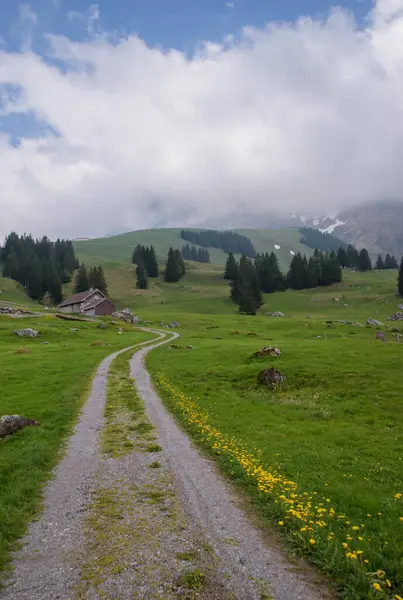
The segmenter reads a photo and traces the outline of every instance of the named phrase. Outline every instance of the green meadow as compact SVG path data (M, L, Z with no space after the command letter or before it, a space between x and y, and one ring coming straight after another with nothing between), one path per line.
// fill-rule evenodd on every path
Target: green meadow
M386 322L386 318L397 310L396 273L346 273L343 285L300 292L286 292L269 296L257 317L240 316L226 298L199 301L205 308L192 312L190 299L183 310L176 304L159 308L162 321L177 320L181 322L179 348L162 347L149 354L148 365L158 386L165 377L170 387L160 385L160 391L169 406L199 442L208 447L226 473L243 485L263 516L281 532L293 552L305 555L328 575L342 597L350 599L395 597L403 592L403 471L403 408L402 345L385 326L387 343L376 339L377 328L326 322L339 320L365 323L371 317L403 331L403 323ZM261 493L241 467L221 449L218 456L200 427L189 421L189 413L178 399L182 395L188 398L194 414L208 416L208 425L232 439L241 447L258 450L260 464L270 473L275 473L297 485L299 501L302 494L312 498L308 517L302 521L287 514L287 505L278 495ZM287 382L273 390L257 384L259 370L272 365L287 376ZM267 345L274 345L282 351L279 357L254 359L251 354ZM286 316L277 318L265 316L265 311L279 311ZM150 319L155 315L151 308L143 310ZM320 514L325 514L326 525L321 524Z

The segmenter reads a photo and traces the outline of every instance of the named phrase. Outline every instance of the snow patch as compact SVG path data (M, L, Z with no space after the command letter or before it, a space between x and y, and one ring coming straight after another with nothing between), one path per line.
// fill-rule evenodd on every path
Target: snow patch
M305 224L306 224L307 218L304 216L300 216L300 220Z
M323 233L325 233L332 234L337 227L346 223L338 219L335 220L337 221L324 229L318 229Z
M293 256L295 256L295 252L292 250L290 250L289 253Z
M281 249L280 248L280 245L274 244L274 248L277 250Z

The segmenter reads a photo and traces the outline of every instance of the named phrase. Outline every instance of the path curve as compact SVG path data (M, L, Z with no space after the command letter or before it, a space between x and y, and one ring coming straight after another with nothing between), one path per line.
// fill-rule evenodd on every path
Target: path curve
M44 509L38 521L31 523L27 534L22 540L22 548L15 556L13 573L0 593L0 600L65 600L73 596L70 592L80 579L80 562L77 557L77 550L84 542L82 526L85 511L95 490L95 481L100 459L98 449L99 434L102 428L104 408L106 397L106 382L110 364L116 356L132 348L140 347L163 338L162 344L172 339L163 332L152 330L149 331L158 335L155 339L140 343L111 354L102 361L93 380L91 391L73 433L68 441L65 454L55 471L55 475L46 488L44 494Z
M237 505L237 498L230 486L218 473L216 466L212 461L201 455L167 410L155 391L145 365L145 358L148 352L165 342L159 342L137 352L131 359L131 374L135 381L138 392L145 404L149 418L158 431L163 449L175 478L177 487L187 510L205 532L226 570L230 573L237 600L257 600L263 597L257 588L256 582L268 582L269 591L273 600L322 600L329 597L326 588L310 585L306 574L288 562L283 553L264 542L261 532L251 522L244 512ZM178 337L177 333L171 339Z

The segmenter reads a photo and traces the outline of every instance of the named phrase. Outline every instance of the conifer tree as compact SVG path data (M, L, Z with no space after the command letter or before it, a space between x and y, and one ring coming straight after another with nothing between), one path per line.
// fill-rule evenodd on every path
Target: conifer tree
M178 257L176 252L175 252L172 247L169 250L165 270L164 277L166 282L177 282L180 278L182 274L182 270L180 262L178 262Z
M29 267L29 271L26 286L28 294L32 299L36 300L40 300L43 298L45 291L44 277L43 276L42 267L38 257L34 255L31 260Z
M339 263L342 268L348 267L349 265L347 251L344 247L340 247L337 252L337 256Z
M378 270L382 270L386 268L385 263L381 255L382 254L378 254L376 262L376 269Z
M280 269L277 257L277 255L272 251L269 257L272 271L274 276L275 284L276 291L284 291L287 287L286 279Z
M401 297L403 297L403 259L402 257L399 269L398 278L398 292Z
M77 270L75 276L74 283L73 287L74 293L78 293L86 291L89 289L89 282L87 270L84 264L82 263Z
M367 271L372 270L372 266L368 251L364 248L360 250L359 257L358 269L363 272Z
M55 266L49 263L44 273L44 286L47 291L52 299L54 304L59 304L62 300L63 296L61 283L58 274L57 274Z
M148 276L147 271L144 264L139 264L136 268L136 277L137 275L136 287L139 289L147 289L148 287Z
M155 278L159 276L159 268L156 253L154 248L152 244L149 250L149 257L148 272L148 276L152 278Z
M399 266L395 257L396 256L392 256L388 253L387 252L385 259L385 264L384 268L389 270L390 269L397 269L400 267Z
M318 286L320 278L319 277L319 273L320 273L318 261L315 257L311 256L308 262L306 277L306 282L307 288L314 288Z
M288 285L292 289L298 290L306 288L307 284L307 267L301 253L297 253L291 261L290 267L287 276Z
M227 259L225 269L224 278L228 280L234 280L237 278L238 272L238 265L233 254L234 253L229 253Z
M250 259L243 255L240 260L237 277L236 279L231 281L231 299L239 305L240 312L253 315L262 304L262 296L260 286L260 284L256 270Z
M359 255L357 250L351 243L347 248L347 254L348 264L346 265L350 268L355 269L359 268Z

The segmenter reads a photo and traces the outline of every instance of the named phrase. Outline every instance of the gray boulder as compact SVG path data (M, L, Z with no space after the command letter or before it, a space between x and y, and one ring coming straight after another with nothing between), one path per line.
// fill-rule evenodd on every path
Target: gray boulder
M268 312L267 311L266 316L275 317L284 317L284 314L281 312L278 311L274 312Z
M403 310L403 304L398 304L397 308L398 308L399 311Z
M180 323L176 321L172 321L169 325L170 328L173 328L180 327Z
M368 325L383 326L383 323L380 321L372 318L368 318L366 321L367 326Z
M16 415L7 415L0 418L0 438L4 438L9 435L15 433L21 429L28 426L34 426L36 427L40 425L40 423L31 419L22 416Z
M102 329L106 329L106 324L104 323L100 323L97 327L97 328Z
M123 311L113 313L112 316L113 316L120 319L127 323L134 324L138 324L140 321L139 317L135 316L132 311L128 308L125 308L121 310Z
M39 335L39 331L35 330L31 328L27 328L25 329L15 330L14 332L17 336L22 337L36 337Z

